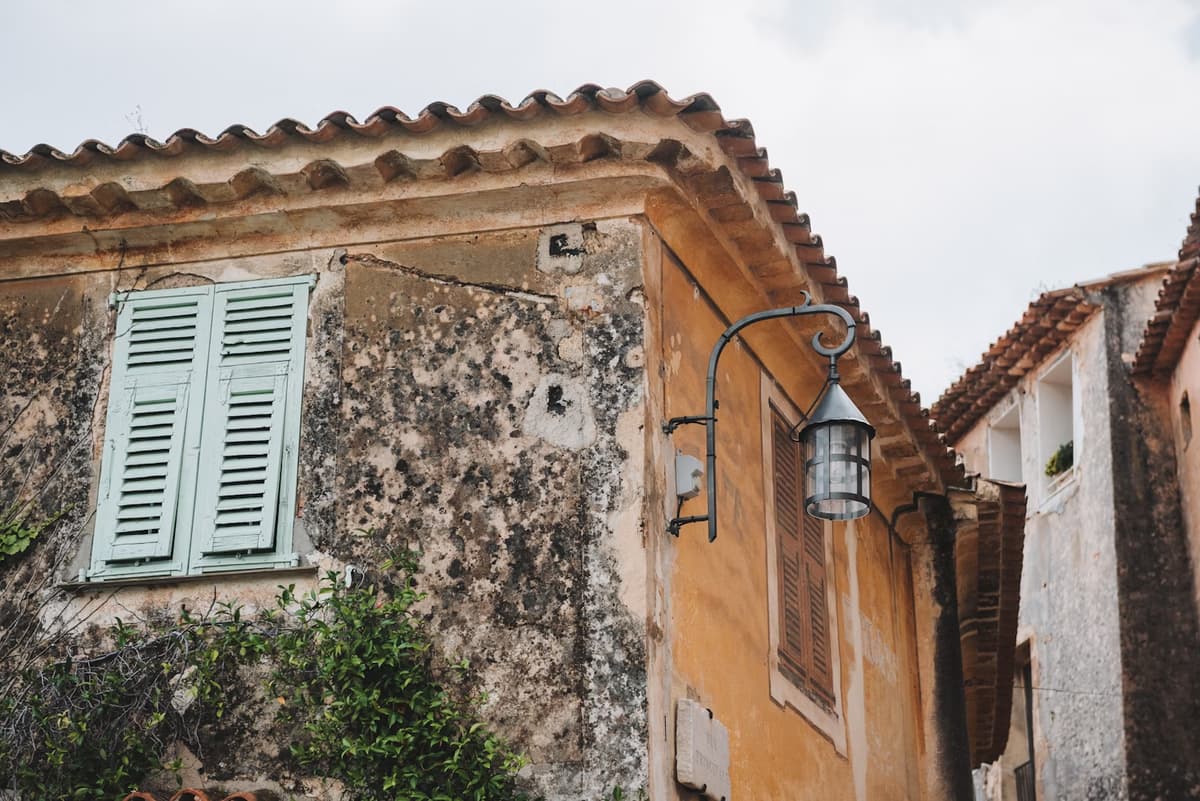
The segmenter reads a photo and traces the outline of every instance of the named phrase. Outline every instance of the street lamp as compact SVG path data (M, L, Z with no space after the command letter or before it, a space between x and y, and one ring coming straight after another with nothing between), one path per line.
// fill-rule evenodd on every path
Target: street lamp
M809 514L819 518L834 520L856 519L869 513L870 507L870 442L876 432L840 386L835 359L831 358L830 371L824 394L799 433L799 440L803 446L805 478L804 505Z
M813 305L809 294L804 291L802 304L750 314L731 325L720 336L711 353L706 380L706 410L704 415L674 417L662 426L668 436L681 425L703 423L706 428L706 514L676 517L669 522L667 531L676 536L685 524L708 521L708 541L714 541L717 535L716 482L716 410L720 406L715 397L716 368L723 349L742 328L765 320L814 314L831 314L841 319L847 330L843 340L834 347L824 346L819 332L812 339L813 350L829 359L829 375L815 407L792 433L792 437L804 445L804 504L809 514L823 519L844 520L862 517L870 511L870 441L876 432L840 386L836 360L852 346L856 332L854 319L841 307L825 304Z

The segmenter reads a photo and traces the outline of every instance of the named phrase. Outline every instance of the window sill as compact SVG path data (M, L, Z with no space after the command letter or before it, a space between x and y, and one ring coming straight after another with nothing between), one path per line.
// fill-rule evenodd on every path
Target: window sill
M1043 498L1039 504L1039 511L1045 508L1076 483L1078 472L1077 468L1074 464L1071 468L1049 479L1042 489Z
M57 588L64 591L77 593L126 587L157 587L210 582L230 582L240 580L262 579L266 577L315 576L320 568L314 564L309 566L213 571L205 573L182 575L139 576L90 581L70 581L57 584Z
M797 714L831 744L837 754L843 758L847 758L846 731L844 721L837 711L813 699L808 692L794 684L780 668L777 659L772 659L769 668L769 695L775 703Z

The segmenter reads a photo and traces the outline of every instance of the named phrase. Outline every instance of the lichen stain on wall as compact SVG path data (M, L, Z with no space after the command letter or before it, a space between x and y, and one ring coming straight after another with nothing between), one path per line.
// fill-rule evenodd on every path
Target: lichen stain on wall
M331 552L342 561L372 564L397 547L421 550L428 612L440 647L448 659L469 657L489 698L483 713L502 733L529 750L538 784L550 793L595 792L620 780L627 786L644 782L644 622L621 602L623 582L614 545L639 518L621 513L640 494L641 460L618 441L618 422L641 403L641 307L627 297L641 277L637 228L625 222L589 232L582 267L568 276L534 270L538 232L458 241L347 254L342 437L338 452L341 527ZM591 300L586 309L571 309L567 289L587 285Z
M88 517L90 468L92 456L92 425L97 388L105 363L106 309L95 302L92 287L98 281L83 276L17 283L0 296L0 353L5 354L0 374L0 511L25 503L33 520L59 512L66 512L61 523L49 531L5 576L6 589L0 594L0 639L16 642L17 630L36 623L29 613L36 608L39 589L53 584L56 563L67 555L71 536Z
M471 660L489 723L530 757L533 788L553 798L599 797L618 784L634 792L646 777L645 570L641 528L644 365L640 225L620 220L575 227L581 244L567 272L552 258L536 260L546 235L536 230L374 245L349 253L315 250L224 261L31 281L0 298L0 344L5 348L1 466L11 477L36 472L27 486L49 486L42 504L46 512L77 504L59 547L35 549L9 577L51 576L54 558L87 558L86 524L98 464L113 316L106 302L111 290L318 273L310 303L298 494L298 533L313 544L301 563L379 565L398 547L423 551L425 607L441 657ZM285 773L277 749L260 744L266 712L249 692L254 676L229 691L247 702L202 742L207 776L224 781ZM209 584L122 590L121 604L149 620L171 615ZM220 592L244 601L249 611L269 603L277 578L222 578ZM99 646L100 624L123 612L111 603L78 647ZM67 613L100 593L73 593L53 607ZM0 626L25 616L0 593ZM6 479L2 501L21 496ZM265 738L286 742L286 735L272 729ZM48 485L42 473L63 465Z

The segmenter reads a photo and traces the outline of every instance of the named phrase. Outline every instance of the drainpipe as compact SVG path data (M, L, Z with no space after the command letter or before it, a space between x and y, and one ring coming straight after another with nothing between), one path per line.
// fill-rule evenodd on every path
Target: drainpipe
M933 652L931 660L917 660L932 667L932 679L927 686L932 697L925 722L933 724L936 734L929 752L933 761L932 772L926 776L937 786L928 788L934 796L959 801L974 801L974 796L965 697L958 609L955 550L956 526L948 497L940 494L919 492L913 494L913 502L897 507L889 518L876 508L892 536L899 537L895 526L901 516L921 511L928 532L927 557L913 551L926 562L932 601L933 619L920 628L932 627Z

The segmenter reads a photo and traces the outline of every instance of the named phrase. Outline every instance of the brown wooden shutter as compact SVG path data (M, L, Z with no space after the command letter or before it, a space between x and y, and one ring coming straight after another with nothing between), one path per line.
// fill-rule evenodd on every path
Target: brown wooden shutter
M833 667L830 646L829 616L826 591L826 573L824 521L804 513L803 520L803 565L805 590L804 605L806 628L809 639L809 652L808 675L810 688L827 703L832 705L835 701L833 681Z
M772 409L772 427L773 475L779 587L779 619L780 623L779 654L781 668L800 684L804 685L807 675L804 572L800 478L800 454L798 446L790 437L791 426L776 410Z

